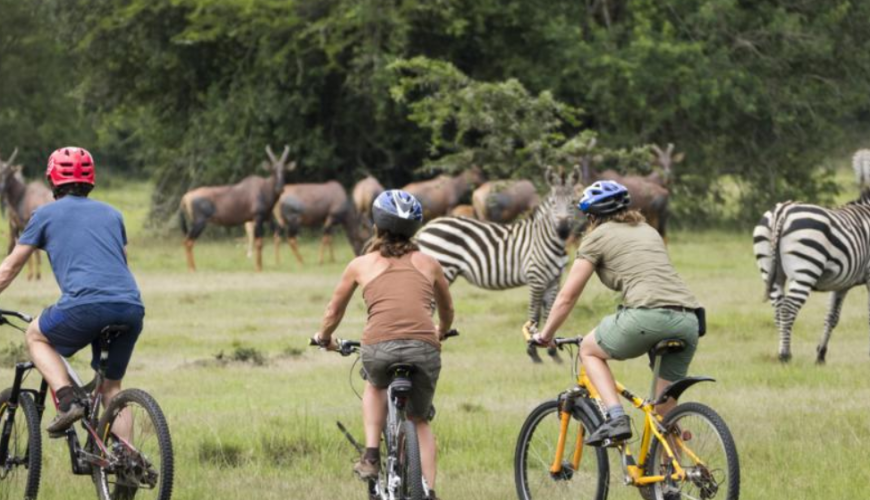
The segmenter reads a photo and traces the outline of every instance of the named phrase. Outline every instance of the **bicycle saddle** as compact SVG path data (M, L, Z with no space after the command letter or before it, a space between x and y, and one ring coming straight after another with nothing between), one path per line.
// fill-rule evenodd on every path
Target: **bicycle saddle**
M657 343L650 351L654 356L659 356L665 354L669 354L682 352L685 348L686 344L683 340L677 339L666 339Z

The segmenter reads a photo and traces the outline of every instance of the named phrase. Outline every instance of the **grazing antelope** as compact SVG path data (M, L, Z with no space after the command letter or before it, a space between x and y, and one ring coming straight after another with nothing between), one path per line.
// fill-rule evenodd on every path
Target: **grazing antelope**
M184 242L189 270L196 271L193 252L194 243L209 222L223 226L239 226L253 220L254 226L256 255L255 264L257 272L262 270L262 246L263 224L270 219L273 208L283 188L285 170L290 171L296 168L295 162L285 164L291 148L286 145L280 158L276 158L270 146L266 146L266 152L271 163L263 163L271 172L271 176L267 178L252 175L233 185L201 187L187 192L182 198L180 206L181 227L185 234ZM192 222L188 229L188 219Z
M320 227L323 232L319 254L319 264L324 262L324 253L328 250L331 262L335 262L334 252L332 244L332 229L339 224L343 227L355 254L360 255L364 243L369 237L366 230L360 222L360 216L343 187L336 180L319 184L291 184L285 185L282 193L273 210L274 218L280 231L286 233L288 243L298 262L303 265L303 259L299 251L296 239L301 227ZM277 230L275 236L276 257L281 240Z
M370 175L356 183L352 191L352 197L355 208L361 219L367 222L370 227L372 220L371 210L375 199L384 191L384 187L372 176Z
M472 199L475 214L478 219L498 223L508 223L525 213L531 212L539 205L540 200L535 187L529 180L522 179L520 180L503 180L486 182L473 192Z
M405 186L403 190L413 195L420 201L424 211L424 220L430 220L436 217L447 215L451 209L460 204L469 197L473 189L484 182L483 174L479 168L475 167L465 171L454 177L442 175L430 180L412 183Z
M41 181L25 182L21 173L22 167L11 165L18 151L17 147L10 158L4 162L0 159L0 196L4 209L9 215L9 230L8 254L12 251L21 233L28 223L34 211L39 207L54 201L51 190ZM32 258L28 259L28 266L27 279L41 279L41 251L33 252Z

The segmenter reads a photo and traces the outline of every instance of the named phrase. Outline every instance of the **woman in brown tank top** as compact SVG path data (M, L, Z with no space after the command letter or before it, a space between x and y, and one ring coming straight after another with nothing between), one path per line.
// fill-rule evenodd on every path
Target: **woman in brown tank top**
M449 330L453 319L453 307L448 284L439 263L433 258L421 253L411 239L422 224L422 208L414 197L402 191L392 190L380 194L373 206L375 236L366 253L354 259L346 268L324 314L321 330L313 337L318 344L328 349L336 349L332 335L338 326L357 286L361 286L368 313L368 319L362 337L362 360L367 376L363 400L363 415L366 438L366 451L354 467L355 472L364 480L378 475L380 438L386 419L386 389L390 381L387 372L388 367L397 363L407 363L416 367L412 377L413 391L408 415L417 427L424 476L430 489L430 499L435 500L436 452L435 440L429 424L433 412L432 401L441 366L440 357L440 341ZM437 307L439 323L436 328L431 317L433 300Z

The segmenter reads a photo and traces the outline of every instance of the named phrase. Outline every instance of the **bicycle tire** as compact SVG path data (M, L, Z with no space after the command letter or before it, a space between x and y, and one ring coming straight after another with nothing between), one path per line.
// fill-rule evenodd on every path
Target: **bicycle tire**
M28 394L22 392L19 396L17 418L13 422L12 433L10 437L8 454L5 463L0 464L0 500L33 500L37 498L41 473L42 444L41 439L39 415L32 397ZM0 429L4 428L8 419L7 404L11 394L11 387L0 393ZM23 439L18 435L23 426L27 434ZM18 470L23 465L23 471ZM8 471L7 466L11 467Z
M558 400L550 400L539 405L528 415L519 434L514 457L515 480L517 495L520 500L582 500L586 499L605 500L609 490L609 464L606 449L585 446L581 466L595 462L593 466L575 471L568 468L563 475L554 478L549 471L550 463L554 456L560 430L559 405ZM596 428L589 416L582 412L577 412L569 429L569 436L576 436L580 429L573 424L582 425L586 436ZM570 455L574 441L569 440L566 446L566 455ZM553 425L540 426L549 418ZM594 461L587 454L594 449ZM587 404L582 400L578 400L576 404ZM541 445L536 444L539 435Z
M135 498L146 498L158 500L170 500L172 494L174 474L174 456L168 425L161 409L152 396L139 389L127 389L118 393L112 400L98 424L96 430L106 447L124 466L111 471L94 465L93 478L100 500L131 500ZM131 446L127 446L112 430L114 424L125 425L119 416L135 413L132 417ZM154 464L155 457L159 460L159 464Z
M688 456L681 457L680 464L694 478L677 484L670 482L653 484L650 490L651 496L654 500L675 500L683 498L692 498L726 500L739 500L740 482L739 459L733 438L724 420L712 408L699 403L691 402L678 405L666 417L664 424L669 433L679 433L681 438L688 446L704 463L700 464L691 463ZM664 448L659 440L654 439L649 454L650 458L646 465L648 475L666 474L670 465L663 463ZM716 491L709 491L710 487L715 487ZM723 496L722 485L726 488ZM706 441L703 436L710 436ZM724 471L725 477L721 477Z
M423 484L422 466L418 438L415 423L405 420L401 425L398 432L399 468L401 479L402 498L410 500L424 500L425 496Z

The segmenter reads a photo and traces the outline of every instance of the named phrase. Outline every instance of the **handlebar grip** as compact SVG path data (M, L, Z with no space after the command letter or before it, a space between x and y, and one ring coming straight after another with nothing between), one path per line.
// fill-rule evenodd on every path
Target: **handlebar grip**
M445 334L444 339L446 340L447 338L456 337L457 337L461 334L455 329L451 329Z

